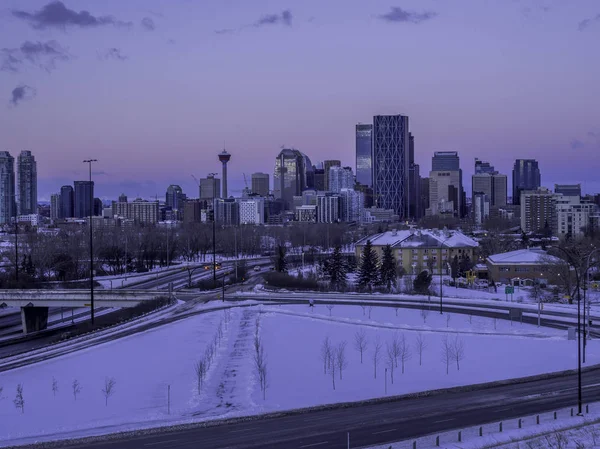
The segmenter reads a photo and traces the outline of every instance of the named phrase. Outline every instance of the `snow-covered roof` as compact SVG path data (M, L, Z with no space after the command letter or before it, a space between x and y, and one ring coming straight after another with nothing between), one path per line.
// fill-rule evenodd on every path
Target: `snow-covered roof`
M492 255L487 258L487 260L494 264L528 264L551 263L561 262L561 259L550 255L545 251L540 249L528 249L530 248Z
M452 248L477 247L478 243L473 239L456 230L448 231L443 231L424 229L412 229L408 230L389 231L363 238L356 243L356 245L364 245L368 239L375 246L384 246L388 244L394 248L420 248L418 247L431 248L441 247Z

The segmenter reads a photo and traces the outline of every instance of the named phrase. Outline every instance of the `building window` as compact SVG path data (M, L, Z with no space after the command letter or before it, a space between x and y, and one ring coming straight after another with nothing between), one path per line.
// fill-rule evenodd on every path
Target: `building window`
M510 267L508 267L502 266L504 267L500 267L499 270L501 272L510 272Z

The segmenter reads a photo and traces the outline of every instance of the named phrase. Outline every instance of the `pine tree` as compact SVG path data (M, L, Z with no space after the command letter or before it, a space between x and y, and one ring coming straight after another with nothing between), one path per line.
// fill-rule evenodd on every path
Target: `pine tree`
M378 258L376 253L372 246L370 240L367 240L361 256L361 259L358 277L358 284L360 288L372 290L373 286L378 283Z
M422 270L413 281L413 286L415 291L420 294L425 294L428 292L432 279L432 275L426 270Z
M274 263L275 267L275 271L282 273L287 273L287 269L286 250L284 246L280 245L279 245L277 249L277 254L276 254Z
M328 262L327 266L328 268L327 270L330 277L331 286L335 289L341 287L345 287L347 280L347 268L345 263L343 257L340 246L338 244L335 248L331 258Z
M392 247L388 243L383 249L382 261L380 268L380 283L390 292L392 285L394 285L396 280L396 260L393 254Z

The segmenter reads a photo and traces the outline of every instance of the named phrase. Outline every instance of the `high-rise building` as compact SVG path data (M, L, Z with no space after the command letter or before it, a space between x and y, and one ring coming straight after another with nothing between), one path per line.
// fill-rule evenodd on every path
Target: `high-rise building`
M478 159L479 158L475 158L475 174L479 174L488 173L490 174L497 173L494 167L488 162L483 161Z
M223 192L223 198L228 199L227 180L227 165L231 158L231 156L225 149L218 154L218 158L222 165Z
M138 198L131 202L112 202L112 215L131 220L137 223L148 224L158 223L159 219L159 201L148 201Z
M339 214L340 210L340 198L338 195L326 194L317 196L317 221L321 223L333 223L338 222L340 218Z
M415 220L422 218L425 209L422 209L420 200L421 190L421 185L420 168L419 164L416 164L414 160L415 148L415 142L413 134L409 132L409 217Z
M331 191L331 188L329 183L330 177L329 172L330 174L330 169L333 167L341 167L341 161L337 160L326 160L324 161L325 181L325 191Z
M512 200L514 205L520 205L520 199L521 191L527 190L528 191L539 189L541 185L541 176L537 160L531 159L517 159L515 162L512 175Z
M372 142L373 124L359 124L356 125L356 182L368 187L373 187L372 176Z
M252 192L259 195L263 197L267 197L269 193L269 174L265 173L258 172L251 175Z
M14 159L8 151L0 151L0 224L6 224L11 223L16 214L15 187L15 180Z
M61 186L60 197L60 207L59 218L70 218L74 217L74 191L73 187L69 185Z
M54 222L60 218L60 194L53 194L51 195L50 214L50 218L52 222Z
M121 202L128 202L128 197L123 192L120 196L119 194L118 201Z
M558 189L563 190L568 194L559 193L555 193L556 211L556 224L555 235L559 237L581 238L590 227L595 227L594 218L598 217L598 206L592 202L582 201L580 196L575 195L578 185L569 186L565 185Z
M581 184L575 184L571 185L563 184L555 184L555 188L554 190L555 194L562 194L563 196L574 197L581 197Z
M18 215L29 215L38 213L37 194L37 165L34 157L30 151L24 150L19 155L17 159L17 168L16 172L17 188L16 194L17 212Z
M236 200L232 198L226 199L219 199L215 201L215 214L216 222L225 225L232 225L234 226L240 223L239 209L239 205Z
M183 222L186 224L193 223L197 223L201 221L202 200L191 200L189 199L185 201L184 205Z
M432 161L432 170L429 177L429 205L428 214L433 215L441 214L462 217L464 214L464 196L462 182L462 172L458 153L454 151L445 151L441 152L435 152Z
M94 182L86 181L74 181L74 217L79 218L83 218L88 217L93 214L93 196Z
M473 193L472 200L473 218L475 224L481 226L484 222L486 218L490 216L490 203L488 195L484 193L480 192Z
M525 232L544 232L553 233L557 228L557 218L556 197L550 190L543 188L538 188L537 190L520 192L521 194L520 204L521 210L521 229Z
M480 171L479 173L476 172L472 177L472 199L478 193L486 195L491 207L504 207L507 203L507 176L494 171L495 172L484 172Z
M402 219L407 219L409 211L409 117L401 115L391 116L374 116L373 123L373 187L374 201L377 207L391 209Z
M420 178L420 203L421 213L424 214L426 210L430 208L429 201L430 194L429 189L429 177Z
M325 191L325 170L322 168L315 168L314 173L314 190L319 191Z
M364 218L364 193L356 191L352 189L341 189L339 193L340 199L340 217L341 221L350 222L362 222Z
M99 198L94 198L93 209L93 215L96 216L102 216L103 212L103 203L101 199Z
M339 193L343 189L353 189L354 185L354 176L350 167L330 166L328 173L328 188L327 190L335 193Z
M264 215L265 217L264 208L265 202L263 197L255 197L239 200L239 218L240 224L253 224L255 225L264 224Z
M314 183L314 170L309 158L297 149L282 149L276 158L274 173L274 195L276 199L281 199L288 210L293 204L293 197L301 195L302 191L308 188L312 188L307 183L307 171L309 168L313 176L313 185Z
M213 199L220 197L220 180L212 175L210 175L206 178L200 179L200 199L204 201L211 202L211 205Z
M187 196L183 193L182 188L178 185L170 185L167 189L166 194L165 203L167 207L170 207L174 214L176 220L181 220L183 215L184 204Z

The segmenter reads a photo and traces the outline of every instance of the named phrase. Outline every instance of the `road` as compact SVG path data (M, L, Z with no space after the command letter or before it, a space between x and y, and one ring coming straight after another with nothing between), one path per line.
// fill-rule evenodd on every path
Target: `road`
M91 448L98 449L128 449L148 447L154 449L237 448L252 449L256 448L283 449L318 447L343 449L347 447L347 433L350 432L351 447L360 447L416 438L425 435L489 423L532 414L551 411L574 405L577 399L576 376L572 374L566 376L484 388L479 388L469 391L452 391L425 397L359 405L354 407L315 411L261 419L245 420L207 427L193 426L180 430L143 435L116 437L112 436L110 441L94 442L73 442L60 446L75 449ZM584 398L589 402L600 400L600 368L584 373Z

